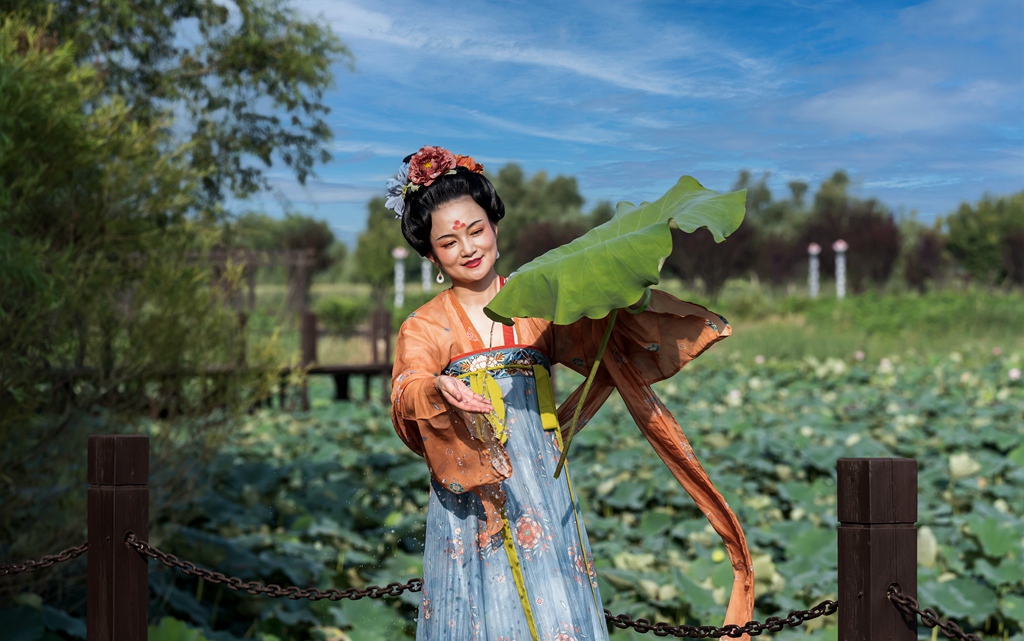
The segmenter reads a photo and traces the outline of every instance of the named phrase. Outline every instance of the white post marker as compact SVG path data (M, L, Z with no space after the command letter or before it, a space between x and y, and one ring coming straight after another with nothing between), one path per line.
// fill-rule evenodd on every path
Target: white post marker
M832 248L836 254L835 261L836 294L838 299L844 299L846 292L846 252L848 248L848 244L840 238L833 243Z
M432 271L432 264L427 258L422 258L421 267L421 283L423 291L427 292L431 291Z
M394 305L396 310L401 308L404 304L404 292L405 280L404 259L408 256L408 251L403 247L399 246L392 250L391 255L395 261L394 286L395 284Z
M811 298L818 298L820 283L819 266L819 256L821 252L821 247L816 243L810 243L808 247L809 263L809 294Z

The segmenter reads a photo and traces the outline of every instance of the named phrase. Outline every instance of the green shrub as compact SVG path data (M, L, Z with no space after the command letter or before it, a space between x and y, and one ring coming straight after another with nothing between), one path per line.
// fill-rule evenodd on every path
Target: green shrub
M367 318L371 304L369 300L333 296L320 299L315 306L315 312L319 321L329 332L344 335L352 334L358 325L364 322Z
M986 196L975 206L965 203L948 218L948 231L947 248L967 273L985 283L1010 283L1018 285L1024 284L1024 270L1021 266L1020 254L1024 241L1024 191L1010 197L994 198Z

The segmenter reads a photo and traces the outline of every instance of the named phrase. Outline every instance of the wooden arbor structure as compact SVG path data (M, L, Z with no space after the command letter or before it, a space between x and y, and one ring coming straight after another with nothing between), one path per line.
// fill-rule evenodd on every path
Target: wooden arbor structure
M364 381L364 397L370 399L372 378L380 378L382 399L388 401L390 394L390 378L392 367L391 340L391 313L381 305L370 313L368 330L362 333L369 339L371 358L370 363L348 364L328 364L319 362L317 345L320 334L315 313L309 307L311 279L316 254L313 249L276 251L234 250L220 250L211 251L208 258L217 275L225 274L231 266L241 266L244 285L233 299L233 303L239 314L240 329L244 332L249 314L256 308L255 274L258 267L287 267L286 309L289 314L295 314L299 320L301 367L307 375L324 375L333 377L335 385L335 400L341 401L350 400L350 381L352 377L362 377ZM281 370L281 397L285 397L286 381L291 368L286 367ZM302 409L309 409L308 390L303 387L301 394ZM239 365L244 365L244 356Z

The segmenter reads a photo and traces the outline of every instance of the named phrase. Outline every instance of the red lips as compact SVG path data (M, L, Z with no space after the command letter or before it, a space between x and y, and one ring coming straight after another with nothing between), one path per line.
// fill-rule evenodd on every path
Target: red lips
M471 269L476 267L481 263L482 259L483 258L478 258L463 264L464 267L469 268Z

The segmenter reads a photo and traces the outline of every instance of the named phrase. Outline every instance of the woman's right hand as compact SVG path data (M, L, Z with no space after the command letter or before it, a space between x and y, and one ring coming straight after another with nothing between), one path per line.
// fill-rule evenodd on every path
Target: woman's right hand
M463 383L454 377L443 375L435 377L435 386L449 404L457 408L473 413L487 414L493 411L493 406L487 398L475 393Z

